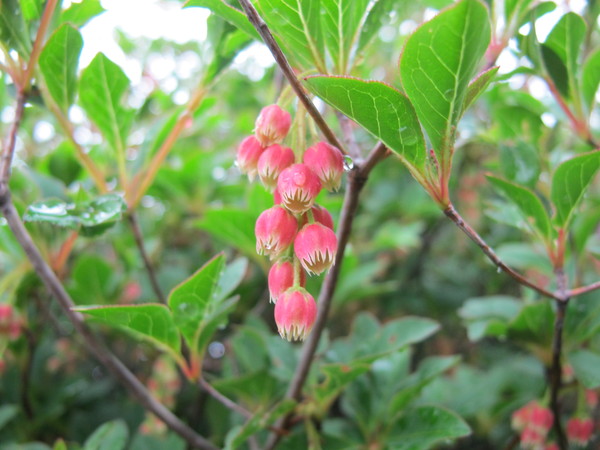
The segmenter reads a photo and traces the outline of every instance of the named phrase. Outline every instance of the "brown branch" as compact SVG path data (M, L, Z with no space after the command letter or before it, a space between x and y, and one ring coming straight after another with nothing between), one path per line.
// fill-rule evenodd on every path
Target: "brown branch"
M12 162L16 144L17 133L23 117L26 98L26 92L20 89L17 94L17 100L15 109L14 118L4 143L2 154L0 158L0 197L4 195L4 190L8 190L8 180L10 176Z
M340 272L346 247L349 240L353 222L358 206L359 195L367 180L370 172L374 165L388 152L384 144L380 143L371 152L365 161L355 167L349 174L347 187L342 207L337 234L338 244L336 255L336 262L327 275L323 283L318 300L318 309L317 318L310 334L304 345L299 363L287 390L286 397L300 401L302 389L305 382L323 331L327 322L328 315ZM290 424L291 415L288 415L276 422L275 428L285 430ZM274 449L282 435L272 434L265 447L265 449Z
M337 147L345 153L344 148L310 99L304 88L295 75L293 70L272 34L267 25L249 0L240 0L240 3L250 21L262 38L299 99L302 103L316 124L329 142L331 144Z
M566 295L567 296L571 298L585 294L595 290L600 289L600 281L599 281L589 285L569 290Z
M558 300L564 300L560 293L554 293L532 282L505 264L496 254L493 250L473 228L461 217L452 204L451 204L444 210L444 214L462 231L474 242L480 247L483 252L494 264L521 284L534 290L546 297Z
M243 416L249 420L253 415L252 413L236 403L221 393L215 388L207 381L200 375L198 382L199 386L207 392L211 396L227 408Z
M127 215L127 219L134 237L137 246L145 267L149 279L155 294L161 303L166 304L166 299L160 287L154 268L147 252L146 251L143 237L135 212L131 211Z

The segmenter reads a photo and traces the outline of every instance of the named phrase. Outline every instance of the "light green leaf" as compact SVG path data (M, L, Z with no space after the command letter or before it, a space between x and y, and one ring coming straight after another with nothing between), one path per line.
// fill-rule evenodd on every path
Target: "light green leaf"
M99 53L83 71L81 75L79 90L79 94L82 107L101 132L112 148L119 153L124 153L126 144L126 137L135 112L127 109L121 105L121 100L124 94L129 88L130 82L120 67L107 58L104 54Z
M83 40L79 31L68 24L64 24L54 32L44 47L40 55L39 63L40 69L44 77L48 90L55 101L62 111L66 113L73 102L75 98L77 83L77 69L80 55L83 45Z
M20 5L17 0L4 0L0 2L0 40L6 44L11 48L15 49L25 61L31 52L31 42Z
M322 411L326 411L337 396L341 393L344 388L361 375L369 371L370 365L365 363L352 363L350 364L329 364L321 366L321 370L325 376L324 381L315 387L312 396L318 404Z
M576 378L588 389L595 389L600 387L600 372L598 369L600 366L600 355L591 351L581 349L583 350L577 350L569 354L568 357L569 361L573 368Z
M553 176L551 191L551 199L556 211L555 222L561 228L567 229L572 218L573 212L576 207L581 200L586 190L600 167L600 152L596 152L580 155L564 162L557 168Z
M397 14L401 14L406 11L397 11L400 9L407 9L408 3L400 3L395 0L377 0L370 8L364 24L360 30L360 34L357 46L356 53L361 53L377 36L378 32L382 26L382 21L389 17L392 11L395 10Z
M368 81L346 77L335 77L316 76L306 78L306 83L312 92L362 126L398 155L414 176L424 178L426 152L425 143L415 111L407 97L399 91L388 85L380 82Z
M121 419L108 422L105 423L95 430L93 434L87 439L83 447L83 450L123 450L126 446L129 432L126 423Z
M97 254L89 253L82 253L76 260L73 266L68 286L69 292L78 306L89 305L102 305L114 303L114 298L117 291L117 274L113 266Z
M600 82L600 49L598 49L590 55L585 62L582 71L582 93L584 104L589 115L591 113Z
M515 141L510 141L506 143L500 144L500 167L504 176L509 180L521 185L534 189L537 182L541 171L540 157L535 146L521 139Z
M42 0L19 0L24 19L30 21L38 19L41 15L43 10Z
M412 103L420 120L428 135L442 168L449 167L449 156L455 140L456 126L463 113L469 83L477 71L479 63L487 48L490 40L490 26L487 9L479 0L462 0L417 29L406 42L400 64L400 72L404 89Z
M526 222L538 235L548 243L552 237L552 228L549 216L540 199L530 190L522 186L501 179L488 174L487 178L490 182L518 207Z
M500 67L496 66L491 68L477 76L468 86L463 109L465 112L487 88L494 79Z
M82 27L90 20L105 11L100 2L100 0L84 0L79 3L73 3L65 10L61 14L61 21L70 23L77 27Z
M468 299L459 310L458 313L465 323L470 341L477 341L486 336L505 336L510 322L519 314L522 304L519 300L513 297L497 295L499 296L476 297Z
M180 340L178 331L170 311L164 304L140 304L138 305L122 305L79 307L73 309L84 313L104 323L121 328L138 338L147 340L159 348L168 352L177 357L180 351Z
M243 12L235 8L222 0L190 0L185 3L184 8L191 7L201 7L208 8L213 13L246 33L254 39L261 40L259 34Z
M442 407L431 405L424 405L409 411L398 420L388 441L388 445L398 450L419 450L432 448L434 444L469 435L472 432L466 422L454 413Z
M301 0L257 0L255 4L259 12L273 33L278 39L279 44L284 48L287 58L300 67L306 69L316 68L321 71L326 71L323 60L324 48L321 26L321 15L320 0L305 1Z

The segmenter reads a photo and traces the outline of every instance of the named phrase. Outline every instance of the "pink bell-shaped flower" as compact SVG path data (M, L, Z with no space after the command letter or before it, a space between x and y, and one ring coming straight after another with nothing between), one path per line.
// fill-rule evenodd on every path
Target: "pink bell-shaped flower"
M256 250L259 255L269 255L272 259L278 256L291 245L297 232L297 219L285 209L279 206L275 206L262 212L255 224L256 246Z
M275 104L264 107L261 111L255 123L255 133L258 139L265 148L276 143L281 143L287 135L291 125L291 115L286 111L281 109L278 105Z
M293 286L294 282L294 267L292 262L288 261L277 261L271 268L268 275L268 284L270 295L270 300L275 303L281 294ZM306 273L300 268L300 286L304 288L306 277Z
M294 164L281 172L277 184L277 189L281 196L282 204L289 210L297 214L302 213L311 208L315 200L321 189L321 183L318 177L309 167L304 164Z
M311 209L312 214L315 221L333 230L334 226L333 218L327 209L320 205L315 204ZM301 228L308 223L308 212L304 214L303 213L300 223Z
M305 269L309 274L314 274L318 275L327 270L332 266L335 261L335 257L337 248L337 239L335 233L328 227L319 223L306 224L298 233L294 241L294 250L296 255Z
M319 178L324 188L331 191L337 191L341 185L341 181L344 170L344 158L342 152L337 148L325 142L320 142L310 147L304 152L303 161Z
M314 298L303 288L290 288L280 295L275 305L274 312L275 319L280 336L288 341L297 340L304 340L310 332L314 324L317 314L317 307Z
M280 174L284 169L294 164L295 156L292 149L288 147L283 147L278 144L274 144L265 149L259 159L257 168L259 176L264 186L271 191L274 191L277 185L277 181Z
M263 154L264 148L254 135L245 138L238 147L236 159L236 163L241 172L247 174L252 181L257 172L259 158Z
M568 440L573 444L579 446L585 446L589 441L592 435L594 428L593 421L589 418L580 418L576 417L568 420L566 429Z

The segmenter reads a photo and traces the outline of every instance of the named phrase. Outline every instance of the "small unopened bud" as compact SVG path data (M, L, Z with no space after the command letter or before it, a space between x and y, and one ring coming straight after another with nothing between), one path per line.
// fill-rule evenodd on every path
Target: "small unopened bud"
M264 147L266 147L283 141L287 135L291 125L291 117L289 113L275 104L263 108L258 117L255 124L255 133L258 139Z
M339 149L325 142L319 142L306 150L303 157L303 161L319 178L322 184L325 189L337 191L341 185L341 181L344 170L344 159L343 155Z
M310 332L314 324L317 313L317 307L314 298L303 288L291 288L280 295L275 305L274 312L275 319L280 336L288 341L297 340L304 340Z
M592 435L594 427L593 422L590 418L571 418L567 423L567 436L570 442L576 445L581 446L585 446L589 441Z
M258 161L264 150L264 148L255 136L248 136L239 144L237 152L236 163L241 172L248 175L251 180L253 179L257 172Z
M264 186L271 191L274 191L277 185L277 181L279 176L282 171L293 164L294 164L295 157L291 148L287 147L283 147L277 144L274 144L265 149L258 161L258 174Z
M297 223L296 218L285 209L279 206L275 206L264 211L259 217L255 225L256 245L256 250L259 255L270 255L272 259L279 255L289 247L293 242L297 232Z
M289 261L277 261L271 268L268 275L268 284L270 295L270 300L275 303L281 294L293 286L294 282L294 265ZM304 288L306 276L304 271L300 268L300 286Z
M553 423L553 414L548 408L544 407L534 400L524 406L513 413L512 418L512 427L518 431L521 431L528 428L534 430L543 436L546 436Z
M318 275L327 270L332 266L335 261L335 257L337 248L337 239L335 233L329 228L319 223L312 223L304 226L298 233L294 241L294 250L296 255L305 269L309 274L314 274Z
M295 213L302 213L310 209L314 203L316 197L319 193L321 189L321 183L318 177L309 167L304 164L295 164L282 171L279 177L277 185L277 189L281 195L282 203L286 208Z

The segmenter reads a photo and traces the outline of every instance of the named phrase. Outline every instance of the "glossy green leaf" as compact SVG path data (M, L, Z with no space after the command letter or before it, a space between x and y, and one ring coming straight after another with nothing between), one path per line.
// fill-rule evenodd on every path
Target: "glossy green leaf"
M476 297L468 299L458 311L458 315L464 320L468 336L471 341L477 341L487 336L494 336L499 337L506 336L509 324L518 314L522 306L522 302L513 297L497 295L499 296Z
M226 266L218 280L214 296L218 300L223 300L230 296L233 291L239 286L247 272L248 266L248 261L244 258L239 258Z
M210 9L212 13L220 17L246 33L253 38L259 40L261 39L257 31L247 18L243 11L240 10L233 7L223 0L188 0L183 7L202 7Z
M80 78L79 95L81 104L89 117L94 122L110 145L114 150L120 153L125 151L127 134L133 118L134 111L127 109L121 104L122 98L129 87L130 81L120 67L107 58L104 54L99 53L83 71Z
M600 166L600 152L593 152L575 157L562 163L556 170L553 176L551 191L551 199L556 210L555 221L560 228L568 228L573 214L574 210L583 197L587 188L592 181Z
M548 242L552 237L552 228L549 216L540 199L530 190L522 186L501 179L488 174L487 179L510 200L517 206L525 219L528 225L532 227L533 231L539 234L541 238Z
M469 83L476 73L481 59L487 49L490 39L490 26L487 9L479 0L462 0L420 27L407 40L400 63L400 71L404 89L411 101L421 122L427 133L441 165L445 166L448 154L454 144L456 126L464 110Z
M21 7L22 13L25 20L30 21L38 19L41 15L43 10L43 0L19 0Z
M600 355L588 350L583 349L581 350L575 350L568 355L568 359L575 373L576 378L588 389L595 389L600 387L600 372L598 369L600 366Z
M25 221L34 222L46 222L57 226L75 229L79 229L83 232L93 235L103 231L120 221L123 214L126 210L126 206L122 198L116 194L105 194L94 199L77 204L56 199L51 199L37 202L29 206L23 217Z
M3 0L0 4L0 40L10 48L14 49L20 54L23 59L27 59L31 51L32 44L19 2L16 0Z
M40 69L44 77L48 90L55 101L65 114L75 98L77 83L77 69L80 55L83 45L83 40L79 31L68 24L64 24L54 32L44 47L40 55L39 64Z
M333 62L335 73L340 74L346 74L347 72L351 51L357 40L359 35L361 25L367 12L367 8L369 5L369 0L321 0L323 10L322 21L325 44Z
M126 448L129 432L126 423L121 419L108 422L105 423L95 430L93 434L86 440L82 450L122 450Z
M399 91L388 85L380 82L366 81L354 78L316 76L305 79L306 83L312 92L362 126L397 154L413 175L424 176L426 153L425 143L415 111L407 97Z
M61 21L70 23L77 27L81 27L87 23L87 22L105 11L100 2L100 0L84 0L78 3L72 3L67 9L62 11L61 16Z
M467 110L487 88L494 79L500 67L496 66L491 68L477 76L468 86L464 105L463 110Z
M596 49L586 60L583 66L582 73L582 93L584 104L587 110L588 114L591 113L600 82L600 49Z
M156 346L175 355L179 355L180 347L180 340L178 331L170 311L164 304L140 304L138 305L122 305L79 307L74 310L82 312L104 323L121 328L138 338L147 340Z
M257 0L255 4L259 12L268 25L282 47L291 63L305 69L317 68L318 70L325 71L325 65L323 61L324 49L324 44L321 27L321 13L320 0L305 1L301 0Z
M454 413L444 408L431 405L423 405L406 412L396 423L387 444L397 450L419 450L433 447L434 444L469 435L471 432L470 428L464 420Z

